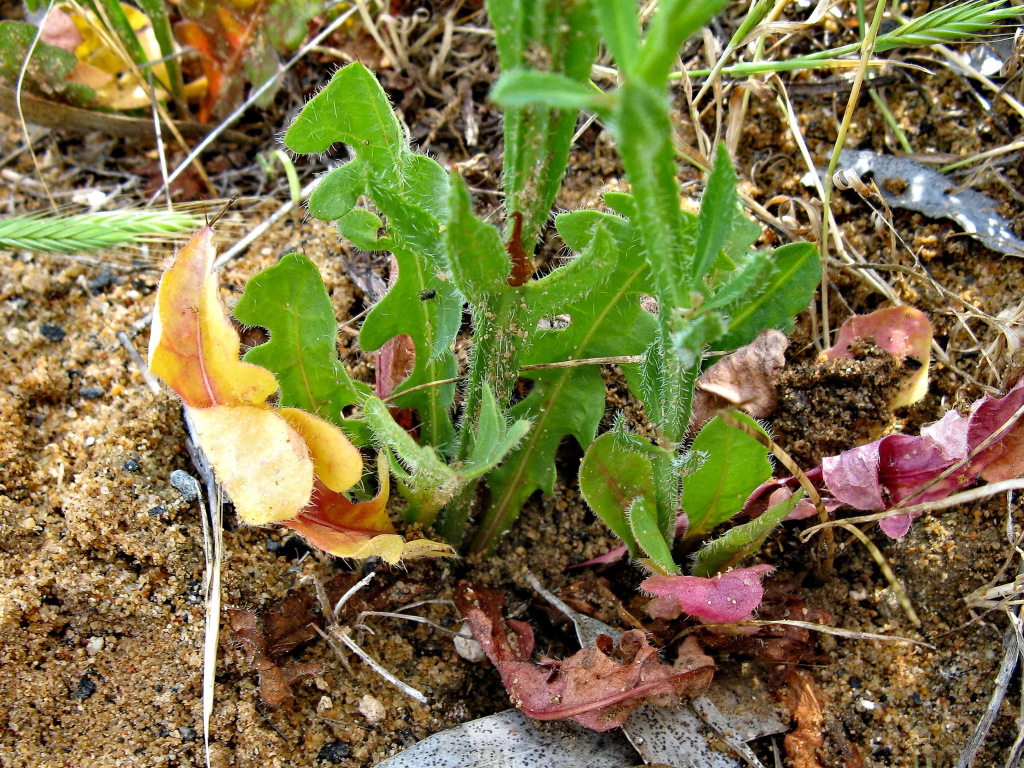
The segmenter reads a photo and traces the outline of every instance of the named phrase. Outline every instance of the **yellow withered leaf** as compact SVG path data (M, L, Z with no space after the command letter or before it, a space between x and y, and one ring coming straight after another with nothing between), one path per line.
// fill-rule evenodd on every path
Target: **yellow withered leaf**
M215 252L213 228L207 226L197 232L179 252L161 279L155 304L149 352L150 369L176 391L187 405L193 408L207 408L218 405L261 405L279 388L271 371L239 360L240 340L219 300L213 266Z
M305 441L312 459L316 476L329 489L339 492L347 490L360 481L363 465L359 451L336 426L308 412L294 408L282 408L277 411Z
M391 564L397 564L402 558L455 555L452 547L425 539L408 542L395 532L386 510L389 493L389 477L386 459L381 456L378 460L379 492L372 500L359 503L351 502L344 496L327 488L318 481L310 504L294 518L281 523L297 531L318 548L335 556L359 559L376 556Z
M194 424L197 438L219 481L229 495L240 518L247 524L258 526L294 517L309 501L314 485L314 466L303 438L275 411L267 407L243 405L228 405L206 408L189 408L189 414Z

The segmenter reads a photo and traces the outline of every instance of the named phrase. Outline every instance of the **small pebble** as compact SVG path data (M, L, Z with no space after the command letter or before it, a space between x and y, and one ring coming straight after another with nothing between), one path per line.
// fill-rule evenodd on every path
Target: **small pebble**
M385 708L381 702L373 696L366 694L360 700L358 706L358 710L366 719L369 723L374 724L378 723L385 719L387 714Z
M454 647L459 656L468 661L476 663L480 663L486 659L486 655L480 643L472 637L472 632L467 624L463 624L454 640Z
M141 465L137 461L133 459L129 459L124 463L123 467L124 471L131 472L137 472L141 471Z
M102 269L97 277L89 281L89 288L94 292L99 292L114 285L117 281L117 276L106 268Z
M40 328L40 334L47 340L58 342L63 340L66 336L66 332L63 327L51 324L43 324Z
M37 523L34 518L30 516L23 519L19 522L20 527L26 530L32 530L36 527Z
M177 490L186 502L195 502L200 496L200 487L198 481L188 473L182 470L173 470L170 475L170 485Z
M328 762L332 764L339 764L350 755L350 749L346 743L338 741L325 744L320 750L317 756L317 760L323 762Z
M80 679L72 695L74 699L81 701L86 700L96 692L97 686L88 674L84 674Z
M80 391L80 395L87 399L97 399L103 397L105 393L105 389L95 386L85 386Z
M167 510L163 505L158 505L153 507L148 510L148 514L153 517L159 517L165 514Z
M85 646L86 653L90 656L94 656L102 650L104 646L104 637L93 636L88 639Z
M181 736L182 740L187 742L195 740L197 734L196 730L188 726L180 726L178 729L179 735Z
M333 702L330 697L325 695L321 697L317 705L316 710L318 714L331 710L333 707Z

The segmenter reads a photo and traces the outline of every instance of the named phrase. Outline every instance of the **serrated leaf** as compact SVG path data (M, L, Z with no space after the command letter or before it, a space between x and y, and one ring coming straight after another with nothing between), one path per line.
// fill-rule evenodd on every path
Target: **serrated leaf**
M721 349L734 349L750 342L761 330L772 328L787 332L792 328L793 319L809 304L821 279L820 257L816 248L811 243L791 243L773 250L768 270L756 290L737 303L732 312L727 333L717 342Z
M771 532L785 519L804 496L804 491L800 490L778 504L772 507L750 522L734 527L722 536L706 545L698 551L695 557L692 572L695 577L710 577L723 572L739 563L742 559L759 550L761 546Z
M702 200L697 225L694 261L694 279L700 279L707 273L724 247L732 231L738 204L736 189L736 175L730 158L723 144L719 144L714 165L710 174Z
M690 523L685 537L689 540L700 538L719 524L729 519L739 512L750 493L771 475L771 465L767 457L765 448L758 440L717 417L704 426L694 441L691 451L704 460L701 466L683 477L683 507ZM736 413L733 418L741 420L753 429L763 432L760 426L748 416Z
M330 296L315 265L302 254L288 254L276 265L266 269L249 280L235 309L235 315L242 323L267 328L271 340L247 351L244 360L272 371L281 387L280 405L318 414L335 424L342 425L342 409L360 402L370 391L368 386L352 380L338 357L337 348L338 328Z

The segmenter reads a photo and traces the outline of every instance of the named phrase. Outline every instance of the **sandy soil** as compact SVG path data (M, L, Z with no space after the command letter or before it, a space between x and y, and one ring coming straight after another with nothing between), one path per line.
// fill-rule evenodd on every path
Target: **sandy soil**
M4 335L0 389L0 764L6 768L84 765L198 766L202 764L201 696L204 558L198 505L184 501L168 482L172 469L191 471L178 404L169 393L154 396L114 334L128 330L140 351L149 343L143 324L168 250L96 262L19 253L6 253L0 280L0 327ZM786 577L806 575L796 594L812 607L827 609L841 628L915 638L933 646L822 637L820 647L830 660L811 669L827 697L822 765L913 766L952 764L985 709L1001 657L1006 618L998 612L974 619L963 598L992 580L1011 554L1006 525L1021 516L1004 498L920 519L901 542L871 534L909 593L923 626L911 625L870 554L854 541L843 543L833 576L822 583L811 573L812 553L787 526L762 553ZM211 733L214 766L370 765L435 731L508 706L494 670L461 660L448 637L426 626L376 617L357 636L365 649L430 698L426 706L405 697L353 656L341 659L316 640L277 658L322 666L294 685L293 696L274 708L262 704L252 657L224 617ZM613 540L586 509L573 483L562 483L555 498L535 499L488 563L428 562L382 578L372 606L386 610L413 600L450 598L455 579L468 576L509 591L509 603L540 627L542 651L569 651L564 628L551 627L522 578L528 568L554 589L579 578L564 567L609 549ZM1019 262L952 234L951 224L895 211L896 246L858 198L840 194L835 209L849 243L880 262L924 268L953 295L992 316L1017 305L1024 290ZM918 151L962 155L1002 146L1022 119L998 101L987 114L967 83L941 69L934 77L889 86L885 96ZM312 578L325 582L363 566L318 557L282 530L242 528L227 509L223 596L226 608L249 609L262 618L291 590L310 595ZM997 338L991 323L969 320L980 346L968 339L951 302L918 278L892 278L898 297L929 312L952 365L936 364L926 401L875 425L876 429L909 431L982 394L959 371L991 384L981 347ZM365 297L345 269L356 256L343 250L330 227L297 214L283 221L224 269L224 297L232 302L246 279L287 251L302 250L320 265L342 320L363 309ZM474 94L467 109L443 111L437 96L412 96L401 106L414 134L440 156L460 162L474 185L495 188L501 147L467 142L465 115L475 114L486 141L496 118L483 99L489 74L472 70L458 92ZM737 163L749 193L763 203L776 195L811 196L798 180L805 172L773 102L753 99ZM38 140L43 172L56 188L99 186L107 179L87 169L98 162L132 177L145 173L152 157L125 142L55 133ZM562 205L592 204L620 176L605 135L593 127L579 141ZM846 95L805 98L795 103L812 151L820 162L830 148ZM1024 231L1020 171L1013 156L978 176L974 186L1003 202L1003 212ZM832 323L884 303L850 269L832 274ZM1015 736L1020 697L1011 691L976 765L999 765ZM891 152L894 144L876 108L865 98L859 106L848 145ZM251 191L252 150L232 149L217 158L223 192ZM38 189L11 181L38 173L23 153L4 163L9 196L38 206ZM245 203L223 228L222 243L227 245L277 206ZM812 432L854 440L841 408L818 414ZM793 364L814 358L811 319L804 317L789 348ZM439 602L418 611L446 627L457 624L454 608ZM622 569L605 574L627 602L637 574ZM351 370L365 380L373 373L343 334ZM19 148L22 138L5 117L0 156ZM579 460L579 449L568 445L561 460L569 467ZM777 436L784 445L814 438L794 432ZM265 131L257 150L272 149L273 136ZM613 393L612 407L632 407ZM315 617L307 603L294 615Z

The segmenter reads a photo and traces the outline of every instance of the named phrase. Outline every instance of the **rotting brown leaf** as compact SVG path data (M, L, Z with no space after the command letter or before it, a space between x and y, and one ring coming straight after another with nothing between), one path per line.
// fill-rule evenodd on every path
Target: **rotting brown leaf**
M825 742L823 712L825 704L824 696L809 671L797 668L793 668L787 677L787 685L784 700L790 711L795 727L784 739L784 748L788 759L793 768L825 768L819 760L819 751Z
M498 671L514 705L530 717L539 720L571 719L588 728L605 731L622 725L634 709L647 701L663 706L675 706L685 700L702 694L710 683L714 668L713 660L705 655L696 641L690 637L681 646L674 666L663 663L643 632L631 629L622 635L617 648L611 638L601 634L594 648L585 648L564 661L544 660L538 665L529 661L534 648L534 635L528 624L502 618L503 593L478 587L462 582L457 586L455 600L460 612Z
M691 419L691 429L697 429L712 418L722 408L734 406L756 418L765 418L773 414L778 404L776 384L785 364L784 354L789 342L785 334L771 329L761 332L751 343L723 357L701 374L696 382Z
M303 678L316 676L323 673L323 665L319 663L309 663L291 662L280 666L271 660L267 652L267 640L260 628L254 613L246 609L228 609L227 614L234 638L242 647L246 655L246 661L258 672L260 697L267 706L276 707L286 699L292 696L291 685Z

